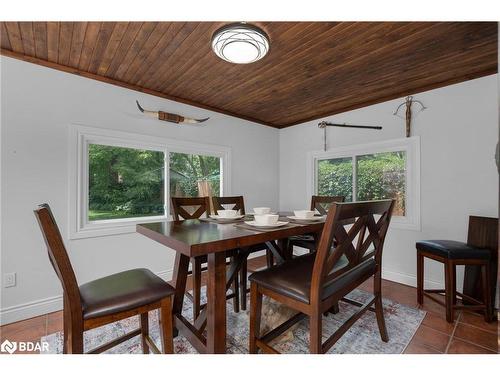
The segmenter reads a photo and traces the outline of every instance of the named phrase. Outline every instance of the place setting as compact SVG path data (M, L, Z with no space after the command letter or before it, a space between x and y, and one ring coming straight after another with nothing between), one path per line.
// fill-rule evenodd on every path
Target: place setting
M241 214L240 210L224 209L222 210L216 210L217 214L211 215L207 218L200 218L201 222L202 221L212 222L220 224L229 224L241 222L243 221L246 215Z
M323 215L317 214L315 211L311 210L294 210L294 215L288 216L286 218L290 220L290 222L294 223L309 224L317 222L321 222L325 220L325 216Z
M253 217L253 220L246 220L241 224L237 224L236 226L248 229L266 231L280 229L288 225L289 227L290 222L286 220L280 220L280 215L276 213L271 212L271 208L267 207L257 207L253 209L254 212L246 216Z

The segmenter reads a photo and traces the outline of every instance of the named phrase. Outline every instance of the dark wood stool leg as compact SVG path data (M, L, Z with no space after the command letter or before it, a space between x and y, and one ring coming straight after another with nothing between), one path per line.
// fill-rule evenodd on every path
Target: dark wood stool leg
M376 298L375 303L375 310L379 331L382 341L388 342L388 337L383 310L382 298L381 287L381 272L380 268L374 276L374 294Z
M481 279L483 294L483 300L485 305L486 305L484 313L484 318L486 322L491 322L493 319L493 308L491 298L491 286L490 282L491 278L491 274L490 264L489 262L481 267Z
M455 267L453 262L447 259L444 263L445 269L445 298L446 316L446 320L451 323L454 321L453 298L454 291L453 290L453 284L452 280L453 276L453 270L451 269Z
M242 264L242 266L240 270L240 301L242 311L247 309L247 260L245 260Z
M322 313L314 313L309 317L310 323L310 354L322 354Z
M83 354L83 329L81 330L78 329L73 332L72 331L70 342L70 353L73 354Z
M67 303L66 298L67 297L63 296L63 307L64 305L63 312L63 354L68 354L69 346L70 324L70 314L67 312L67 308L69 308L69 306Z
M261 311L262 313L262 294L259 293L257 287L256 283L251 283L250 298L250 320L249 343L249 353L256 354L258 350L256 343L256 339L260 337Z
M452 295L452 305L455 306L457 305L457 298L456 279L456 265L454 264L451 268L450 272L450 276Z
M417 301L419 305L423 305L423 299L424 279L424 257L418 250L417 252Z
M84 347L83 344L83 318L80 312L72 312L67 298L63 298L64 308L63 313L64 336L64 340L67 354L83 354Z
M192 292L193 298L193 316L195 320L199 316L201 308L201 265L202 267L201 261L197 258L191 258L192 268L192 282L193 288Z
M173 325L172 302L172 297L168 297L161 300L159 312L160 322L161 339L162 347L162 352L165 354L171 354L174 352L173 345Z
M146 338L149 334L149 329L148 312L144 313L143 312L140 316L141 339L142 349L144 354L149 354L149 346L148 346Z

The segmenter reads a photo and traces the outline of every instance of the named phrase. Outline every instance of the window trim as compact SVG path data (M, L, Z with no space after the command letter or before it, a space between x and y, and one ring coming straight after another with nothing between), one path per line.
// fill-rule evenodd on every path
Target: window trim
M317 161L334 158L349 157L353 158L353 173L355 173L356 169L355 157L370 154L385 152L402 151L406 151L406 166L405 197L407 213L404 217L398 216L393 216L391 223L392 228L421 231L420 196L420 137L414 135L413 137L363 144L339 147L328 151L313 151L308 153L308 159L306 175L307 187L307 196L315 195L317 191ZM353 174L353 195L356 188L355 184L357 176ZM356 199L355 194L352 200Z
M69 186L69 239L87 238L136 232L136 224L172 219L169 214L170 210L169 158L170 152L183 153L219 157L221 161L221 194L231 195L231 147L182 141L168 138L150 136L139 134L73 124L70 128L70 152L68 160L68 165L70 181ZM88 146L92 143L120 147L135 148L163 152L165 156L165 215L134 218L128 218L94 221L88 221Z

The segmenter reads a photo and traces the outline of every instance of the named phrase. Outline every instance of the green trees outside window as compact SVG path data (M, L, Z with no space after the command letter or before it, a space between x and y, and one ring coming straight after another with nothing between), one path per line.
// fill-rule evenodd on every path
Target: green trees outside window
M355 157L337 158L318 161L317 178L317 191L319 195L344 195L347 201L352 201L354 179L356 182L356 201L362 201L392 198L397 200L393 215L398 216L405 216L406 210L405 199L406 177L406 154L403 150L394 152L387 152L365 155L359 155ZM353 171L356 171L356 179L353 178ZM353 169L353 158L356 165Z
M92 221L138 217L161 216L165 214L165 152L94 144L89 144L88 150L89 170L89 197L88 220ZM169 156L170 163L169 168L170 179L169 184L171 196L186 196L190 197L219 195L221 178L220 158L216 157L172 152Z
M90 144L88 149L89 163L89 212L88 217L89 221L164 215L164 152L102 145Z
M179 153L170 152L170 195L176 197L218 196L220 192L221 176L220 161L219 157Z
M345 158L339 158L323 160L318 160L318 178L317 183L318 191L318 195L337 196L344 196L346 201L352 201L353 183L353 178L352 157L347 157Z

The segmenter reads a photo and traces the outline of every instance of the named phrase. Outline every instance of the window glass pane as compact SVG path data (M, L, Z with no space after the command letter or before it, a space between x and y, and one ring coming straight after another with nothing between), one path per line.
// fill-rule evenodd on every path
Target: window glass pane
M323 160L319 160L317 163L317 174L318 178L317 183L317 194L325 196L344 196L346 201L352 201L352 186L353 182L352 165L352 157L347 157L345 158L339 158Z
M405 184L406 152L402 151L396 152L388 152L358 156L357 159L357 200L361 201L381 199L392 198L396 199L396 204L394 210L393 215L398 216L405 216Z
M170 196L176 197L220 196L220 192L221 178L220 157L180 153L170 153Z
M91 144L88 148L89 158L89 208L88 221L137 217L164 215L164 152Z

